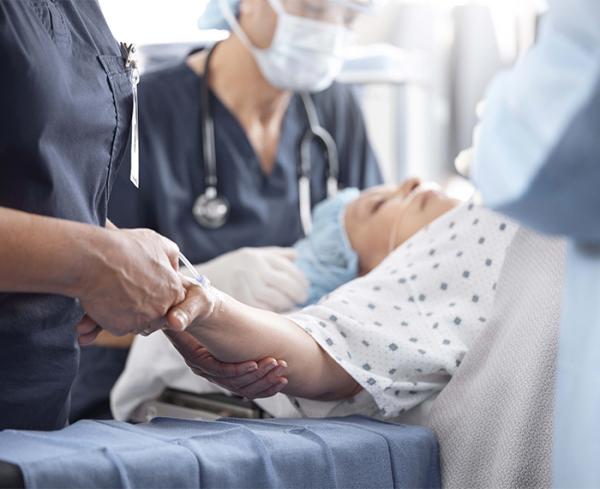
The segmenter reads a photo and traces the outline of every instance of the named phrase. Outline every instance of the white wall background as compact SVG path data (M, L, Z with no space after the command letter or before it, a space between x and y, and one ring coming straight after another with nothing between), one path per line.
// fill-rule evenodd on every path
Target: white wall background
M208 0L99 0L109 24L118 38L128 37L141 44L152 43L192 41L198 37L196 22ZM487 5L493 9L498 28L503 32L501 39L504 53L512 51L514 42L511 32L515 15L527 14L531 9L538 9L545 4L545 0L388 0L384 3L387 9L399 4L409 4L436 8L441 10L456 6L471 4ZM379 30L368 31L376 22L365 22L366 30L362 33L364 38L377 37ZM379 20L379 26L386 24L383 15Z
M205 6L207 0L98 0L101 6L108 23L119 41L132 42L139 44L148 44L178 42L192 42L200 37L196 23Z

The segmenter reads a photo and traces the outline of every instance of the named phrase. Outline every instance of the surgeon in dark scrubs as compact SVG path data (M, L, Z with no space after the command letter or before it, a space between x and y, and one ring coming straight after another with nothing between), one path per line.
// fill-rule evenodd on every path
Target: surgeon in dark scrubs
M180 275L176 272L178 247L150 230L119 231L107 222L107 201L121 162L127 159L132 109L132 70L125 65L130 52L122 49L110 33L96 0L1 0L0 11L0 429L13 428L48 430L63 428L68 420L71 385L78 369L79 343L90 342L102 327L117 335L142 331L148 333L166 325L164 317L171 307L186 298Z
M300 5L332 4L332 9L344 4L343 0L225 0L237 18L234 25L224 22L218 0L213 0L199 23L206 28L235 28L232 36L217 45L210 59L210 79L206 79L207 50L198 51L172 66L143 76L140 86L141 156L144 164L141 173L142 189L138 193L128 182L127 171L123 171L116 184L109 212L111 219L121 227L149 227L176 241L193 263L202 264L225 253L247 246L291 246L303 235L299 210L298 177L301 141L308 131L308 117L298 91L311 92L320 123L333 137L339 153L339 186L364 188L382 183L382 176L368 139L361 111L349 87L332 82L342 64L336 57L343 55L343 38L334 46L323 45L324 54L301 44L303 38L313 38L318 42L322 33L307 30L320 18L303 17ZM211 229L198 223L192 211L195 201L205 190L201 115L203 86L209 86L209 111L215 125L217 192L229 201L231 208L227 222L221 228ZM326 181L328 167L325 153L314 140L311 146L311 205L315 205L327 196ZM283 72L270 61L258 62L268 50L275 51L272 57L289 57L286 63L292 70ZM306 32L299 31L304 25L289 25L288 16L306 19ZM312 76L302 75L309 67L326 65ZM285 35L293 26L300 32ZM222 15L215 20L215 9ZM256 50L264 52L258 59Z
M339 153L339 186L364 188L382 183L381 172L369 142L361 111L349 87L331 82L340 69L349 23L369 1L288 0L226 0L225 6L214 0L208 6L200 23L203 28L233 29L231 37L217 45L209 60L210 77L206 79L207 50L195 52L177 64L143 76L140 86L141 189L138 193L128 181L129 168L125 168L116 183L110 207L110 219L121 227L149 227L177 242L184 252L215 285L244 303L276 311L285 311L302 302L304 287L300 288L291 252L278 247L289 247L303 236L299 207L298 180L301 142L310 125L299 92L311 92L320 124L332 135ZM127 349L97 347L83 351L82 368L74 393L77 417L110 417L108 394L125 362ZM209 84L209 111L214 121L219 194L227 199L231 207L227 223L216 230L199 224L193 214L194 202L205 191L202 133L202 89ZM315 205L327 197L326 180L328 166L325 153L314 140L311 146L311 205Z

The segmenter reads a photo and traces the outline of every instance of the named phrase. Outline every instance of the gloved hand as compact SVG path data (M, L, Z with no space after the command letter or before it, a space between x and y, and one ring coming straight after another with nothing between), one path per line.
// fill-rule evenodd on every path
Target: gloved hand
M305 276L293 262L297 253L291 248L267 247L262 248L243 248L223 255L208 262L195 266L199 273L208 277L213 286L245 304L276 312L288 311L307 300L309 284Z

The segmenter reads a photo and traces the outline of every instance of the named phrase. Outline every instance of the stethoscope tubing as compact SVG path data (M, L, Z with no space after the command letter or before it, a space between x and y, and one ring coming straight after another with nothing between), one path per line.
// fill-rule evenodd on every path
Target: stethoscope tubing
M217 229L223 226L227 221L230 208L229 202L218 194L217 160L216 155L215 125L210 108L210 93L208 84L210 60L218 43L210 48L206 57L204 75L204 81L201 88L201 138L203 145L204 190L195 203L193 211L195 218L201 226L211 229ZM309 127L302 139L300 145L300 160L298 166L298 191L300 218L305 236L310 232L311 222L311 202L310 179L312 170L311 161L311 147L313 142L318 142L322 147L326 156L328 165L326 178L327 182L327 194L329 198L336 193L339 185L339 158L336 144L332 136L324 127L320 125L316 108L314 101L309 93L300 93L307 116Z

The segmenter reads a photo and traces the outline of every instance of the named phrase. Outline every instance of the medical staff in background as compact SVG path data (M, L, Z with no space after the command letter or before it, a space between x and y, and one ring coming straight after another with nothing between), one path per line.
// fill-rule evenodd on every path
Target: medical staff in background
M212 47L192 52L186 59L142 77L139 89L141 184L139 193L128 183L129 168L125 168L115 186L108 215L120 228L147 226L174 240L215 286L247 304L276 311L286 311L306 301L308 283L294 263L294 252L287 248L299 240L311 226L311 208L343 187L365 188L382 182L381 172L368 139L361 111L350 87L333 82L342 67L346 48L351 40L351 25L357 15L372 8L372 0L211 0L199 22L201 29L230 29L231 36ZM127 349L96 346L83 352L81 373L74 390L74 418L108 415L108 394L126 360Z
M554 486L558 488L576 487L583 488L600 487L600 365L598 361L600 348L600 3L596 0L550 0L538 43L512 71L498 78L489 93L475 159L474 178L488 204L542 232L567 236L570 241L562 313L557 376L553 465Z
M113 37L96 2L67 0L55 2L0 1L0 256L0 429L54 430L63 428L68 421L71 387L78 368L78 332L82 343L93 339L101 326L116 334L154 330L166 325L165 314L186 295L177 269L178 251L177 245L149 230L118 231L106 218L108 197L121 163L129 158L128 143L132 132L133 92L137 80L133 46L118 43Z

